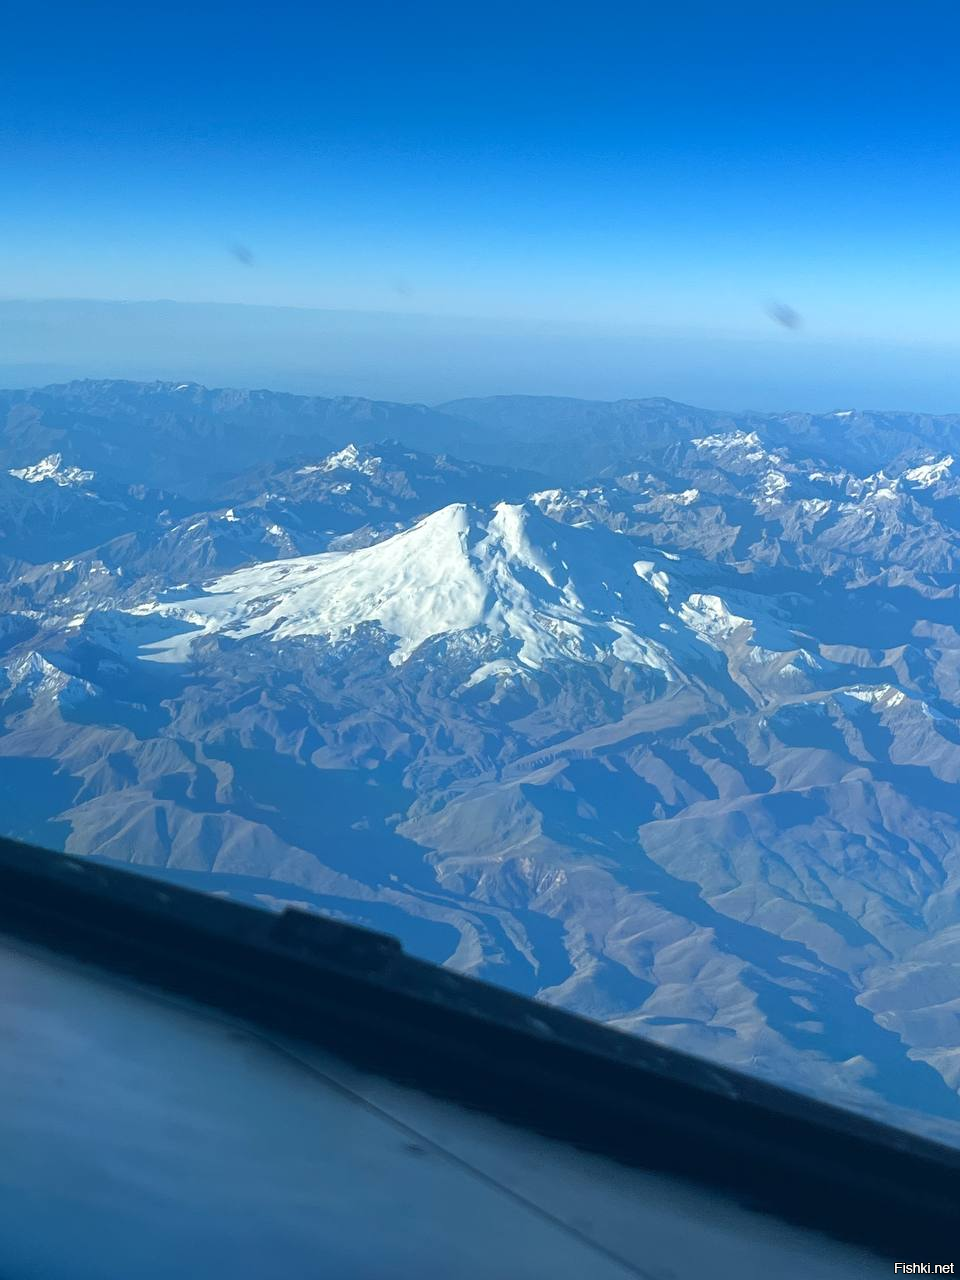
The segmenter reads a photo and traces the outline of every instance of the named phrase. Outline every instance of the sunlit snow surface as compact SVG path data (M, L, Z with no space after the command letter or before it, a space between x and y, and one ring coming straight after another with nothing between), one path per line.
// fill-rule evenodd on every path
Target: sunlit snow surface
M337 470L354 470L369 476L375 475L378 468L383 462L380 457L362 455L355 444L349 444L343 449L330 454L322 463L305 466L299 469L298 475L307 475L319 472L331 472Z
M659 583L652 588L635 572L632 551L601 529L582 534L551 522L533 507L502 503L486 514L456 503L431 515L409 530L369 547L254 566L211 582L202 597L142 607L139 614L154 611L169 619L180 618L194 630L143 645L143 656L157 661L184 662L197 635L221 632L238 638L266 634L275 640L318 634L337 640L365 623L377 623L395 642L390 661L399 665L428 638L480 628L510 645L520 663L533 669L552 659L599 660L608 655L654 668L670 679L674 663L655 638L657 626L668 619Z
M0 779L7 832L78 852L137 862L205 889L271 902L298 901L397 933L414 952L675 1046L871 1111L897 1107L955 1119L959 1113L960 610L960 420L841 411L835 416L714 414L674 405L497 404L466 463L443 457L454 423L396 406L313 404L263 393L80 384L48 394L48 431L27 443L9 426L0 507L8 574L0 614ZM171 509L167 492L143 506L142 485L182 486L200 478L208 487ZM229 423L232 476L206 477L211 444ZM93 479L66 485L60 451ZM287 432L273 457L265 418ZM522 434L539 412L538 439Z
M915 483L921 487L929 487L939 482L948 474L954 463L952 455L947 455L937 461L932 461L905 471L904 478Z
M50 481L62 487L79 485L94 479L94 472L74 466L63 466L61 453L54 453L42 459L35 464L20 468L13 468L8 471L11 476L32 484Z

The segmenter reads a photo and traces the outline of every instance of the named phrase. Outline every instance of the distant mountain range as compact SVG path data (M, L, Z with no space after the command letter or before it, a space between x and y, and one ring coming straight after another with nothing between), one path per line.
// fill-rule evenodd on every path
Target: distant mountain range
M740 333L724 325L707 330L673 328L652 315L648 324L572 322L557 318L470 317L422 312L425 299L411 298L407 310L367 311L211 303L77 299L0 299L0 386L38 386L81 378L165 379L175 386L188 381L212 387L267 388L335 398L345 392L378 400L437 402L509 392L550 391L552 396L624 398L644 387L689 403L772 409L789 406L822 411L866 402L942 412L956 408L955 352L948 342L856 342L818 331L817 323L788 334L757 312L757 331Z
M725 414L658 400L595 402L512 396L427 406L206 389L193 384L92 381L0 395L0 787L4 832L270 905L292 901L395 933L410 950L642 1034L891 1118L956 1137L960 1120L960 418L840 410L828 415Z

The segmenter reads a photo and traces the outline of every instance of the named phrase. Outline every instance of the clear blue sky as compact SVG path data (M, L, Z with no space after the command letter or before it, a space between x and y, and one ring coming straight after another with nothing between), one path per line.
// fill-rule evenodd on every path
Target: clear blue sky
M0 95L0 297L166 298L596 322L737 334L776 329L763 310L769 298L787 302L804 317L798 339L960 343L960 21L954 4L885 2L611 3L407 3L116 4L37 1L5 7Z

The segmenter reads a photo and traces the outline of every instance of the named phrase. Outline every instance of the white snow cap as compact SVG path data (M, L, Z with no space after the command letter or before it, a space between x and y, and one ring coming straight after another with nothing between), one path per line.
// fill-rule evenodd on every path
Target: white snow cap
M723 637L731 635L740 628L751 624L750 620L732 613L721 598L712 594L693 593L680 608L679 615L686 624L702 635L710 637Z
M930 458L926 463L904 472L904 479L913 482L923 488L929 487L943 479L954 463L952 455L946 455L937 462Z
M699 489L691 488L678 493L665 493L662 495L664 500L675 503L680 506L687 506L697 501L700 495Z
M654 639L663 623L678 621L663 599L666 579L645 563L641 577L627 541L603 530L575 530L551 520L533 506L501 503L485 513L458 503L441 509L409 529L367 547L259 564L211 581L202 596L190 600L154 602L145 610L165 615L164 637L142 646L141 657L162 661L185 660L195 636L221 632L237 637L266 636L274 640L313 635L342 640L362 624L376 623L395 643L390 661L399 666L427 639L480 629L501 642L520 665L534 668L553 658L589 662L611 657L655 668L671 679L675 669L664 647ZM168 625L177 618L187 624L179 635ZM695 635L687 633L691 647L697 648Z
M383 462L382 458L373 456L364 456L355 444L350 443L342 449L330 454L319 463L305 466L299 469L298 474L302 475L339 470L351 470L370 476L374 475Z
M708 451L716 454L719 459L727 459L732 462L767 463L775 467L783 462L781 455L767 451L756 432L745 432L740 429L693 439L691 442L698 452Z
M15 468L8 470L11 476L29 483L39 483L49 479L62 487L79 485L94 479L95 473L75 466L62 466L62 456L59 452L49 455L32 465L21 468Z

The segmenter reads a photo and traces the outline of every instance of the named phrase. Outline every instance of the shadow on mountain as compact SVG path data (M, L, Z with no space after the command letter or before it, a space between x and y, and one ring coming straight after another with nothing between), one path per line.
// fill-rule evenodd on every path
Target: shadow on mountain
M581 796L589 794L593 806L602 811L607 853L616 879L628 889L659 903L664 910L711 932L717 948L745 963L740 978L756 995L758 1007L770 1027L795 1048L841 1062L862 1056L873 1066L874 1076L866 1082L887 1102L960 1120L960 1099L931 1066L911 1059L898 1035L877 1025L869 1011L856 1003L856 992L845 974L820 960L815 952L800 942L784 939L719 912L702 897L698 884L674 877L625 834L636 829L643 817L637 805L638 792L627 771L604 770L591 764L589 787L583 770L577 789ZM544 830L568 845L578 845L593 858L599 841L572 794L548 787L526 789L543 815ZM800 1008L793 998L802 995L812 1008ZM836 928L836 921L828 917L825 922Z
M859 1056L866 1058L876 1073L867 1083L888 1102L953 1119L960 1119L960 1099L933 1068L908 1056L906 1047L896 1034L877 1025L870 1013L855 1002L855 993L844 973L824 964L814 952L799 942L783 939L718 912L701 897L698 885L674 878L638 847L627 862L627 853L617 875L634 890L651 896L666 909L714 933L716 947L746 962L741 978L756 994L758 1006L771 1027L798 1050L822 1054L840 1063ZM798 1008L792 996L801 993L814 1006L809 1011Z
M0 810L3 834L9 838L25 841L43 847L62 851L71 832L71 823L48 816L70 809L81 783L51 760L20 757L0 756Z

